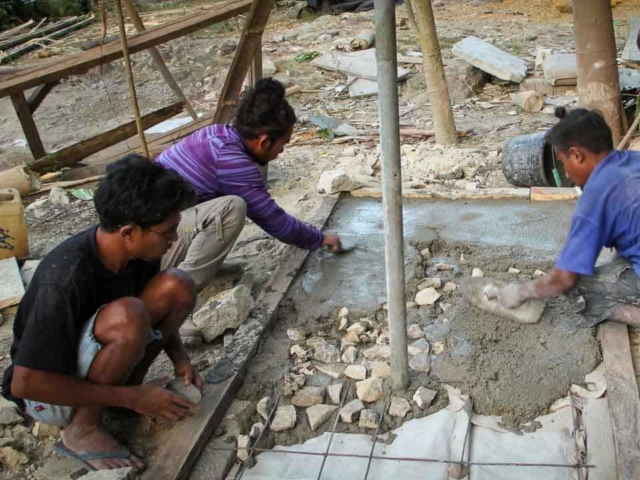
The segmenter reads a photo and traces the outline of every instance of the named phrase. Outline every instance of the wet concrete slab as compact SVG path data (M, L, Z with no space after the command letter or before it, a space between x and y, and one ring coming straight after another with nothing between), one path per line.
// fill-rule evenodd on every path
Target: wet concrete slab
M413 201L404 203L405 253L408 279L417 274L414 269L419 251L412 246L431 241L438 238L448 243L467 243L498 247L518 247L539 259L553 260L561 249L570 226L573 204L566 202L493 201L473 202L425 202ZM384 231L382 202L374 199L343 199L334 211L327 229L339 233L350 240L357 240L359 248L342 256L319 251L311 255L303 271L293 285L294 299L301 300L306 296L323 305L321 314L344 305L364 310L383 304L386 298L384 267Z

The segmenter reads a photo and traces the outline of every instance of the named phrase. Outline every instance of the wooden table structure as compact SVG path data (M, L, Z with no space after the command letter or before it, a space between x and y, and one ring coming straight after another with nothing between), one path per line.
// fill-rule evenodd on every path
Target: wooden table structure
M125 5L138 32L127 40L128 49L131 54L149 50L160 72L179 98L180 102L142 117L143 125L148 128L177 114L186 107L195 121L179 130L189 132L216 121L229 121L234 109L247 73L252 69L251 81L261 77L261 40L274 0L228 0L209 9L188 15L178 20L147 30L146 31L130 0L125 0ZM37 172L49 171L72 165L89 156L135 135L137 130L132 122L52 153L46 153L34 120L34 113L45 98L61 80L71 75L82 74L94 67L123 58L123 49L120 41L112 41L83 52L64 57L54 62L20 70L16 73L0 77L0 98L10 96L34 160L28 165ZM215 114L198 119L154 47L242 14L247 14L240 42L225 82ZM180 138L185 135L173 134L172 138ZM34 89L28 97L25 92L30 89Z

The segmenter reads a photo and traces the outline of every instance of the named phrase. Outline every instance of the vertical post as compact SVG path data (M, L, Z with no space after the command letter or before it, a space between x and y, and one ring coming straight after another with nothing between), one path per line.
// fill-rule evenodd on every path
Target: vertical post
M144 155L148 158L149 156L149 152L140 115L138 102L129 54L125 27L123 14L120 0L115 0L115 8L118 21L120 36L122 47L125 66L129 87L132 105L134 112L137 129Z
M254 58L250 66L249 77L250 84L253 88L261 78L262 79L263 74L262 59L262 44L260 39L257 46ZM268 184L268 164L260 167L260 171L264 185L267 186Z
M408 387L408 367L406 329L406 309L402 193L397 68L396 34L395 29L395 0L374 0L375 18L377 75L379 90L378 94L381 150L385 248L386 283L391 352L391 375L394 389L400 390Z
M618 68L616 58L616 48L612 14L610 0L597 0L583 1L573 0L573 10L575 39L577 59L577 74L579 98L581 106L591 109L597 109L602 113L613 133L614 145L618 143L622 137L621 122L621 103Z
M26 98L23 91L10 96L16 113L21 125L34 160L44 157L46 154L34 120L32 111Z

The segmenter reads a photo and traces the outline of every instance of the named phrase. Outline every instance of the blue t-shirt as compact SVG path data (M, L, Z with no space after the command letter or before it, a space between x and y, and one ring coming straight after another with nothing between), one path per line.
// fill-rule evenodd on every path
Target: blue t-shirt
M556 263L556 268L572 272L586 277L594 274L595 263L603 247L616 248L618 256L630 260L637 275L640 276L640 152L632 151L613 151L593 171L577 203L567 241Z

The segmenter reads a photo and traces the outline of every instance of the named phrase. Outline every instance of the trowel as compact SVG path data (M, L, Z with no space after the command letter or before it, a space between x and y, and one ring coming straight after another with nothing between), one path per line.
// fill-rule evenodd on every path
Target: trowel
M336 254L344 254L352 251L360 247L356 238L351 236L346 236L340 235L340 239L341 247L340 251ZM326 251L330 251L331 247L326 245L324 248Z
M512 309L506 308L496 299L489 299L485 292L485 288L490 285L500 288L507 286L505 282L488 278L482 277L480 278L467 278L463 279L460 285L460 290L464 298L473 306L479 309L522 324L533 324L539 322L546 306L546 302L539 300L529 300L519 307Z

